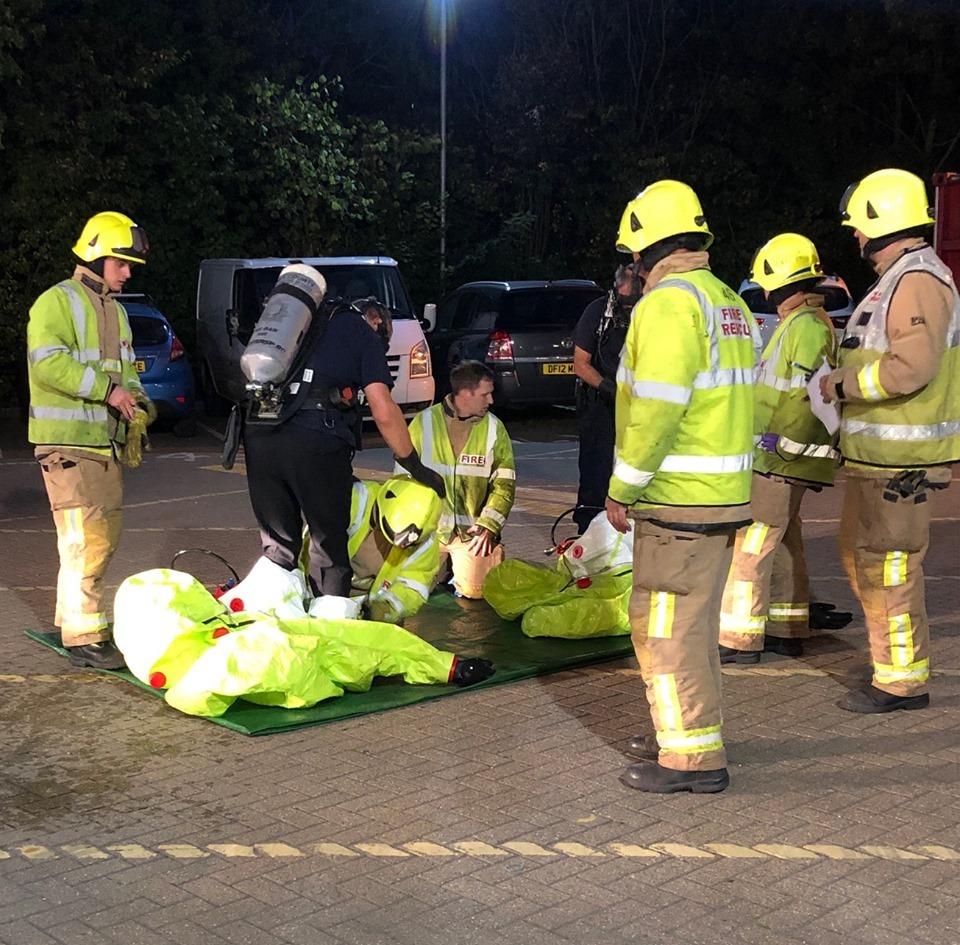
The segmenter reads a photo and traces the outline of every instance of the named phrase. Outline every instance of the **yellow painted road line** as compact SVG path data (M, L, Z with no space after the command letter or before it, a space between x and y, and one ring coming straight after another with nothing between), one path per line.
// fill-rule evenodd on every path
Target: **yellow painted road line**
M825 858L838 860L851 859L870 859L870 856L857 850L832 844L809 844L804 846L805 849Z
M765 854L749 847L731 843L705 843L705 848L714 853L720 856L728 858L738 858L749 859L764 858Z
M554 849L561 853L571 857L602 857L607 855L603 852L577 842L559 842L552 845Z
M916 861L921 861L928 860L929 856L894 847L882 845L864 845L860 847L863 852L875 857L891 860Z
M403 844L404 849L418 856L439 857L445 857L456 856L456 851L435 843L423 841Z
M409 857L411 854L404 850L401 850L384 843L355 843L357 849L371 856L378 857Z
M453 848L462 853L472 856L508 856L508 852L486 843L479 841L463 841L452 844Z
M667 858L696 859L827 861L846 860L901 862L911 865L932 860L960 863L960 851L940 844L918 844L909 849L885 845L864 845L857 848L825 843L799 845L779 843L761 843L750 845L719 841L696 845L665 841L644 846L620 841L594 846L572 841L554 842L551 848L530 840L512 840L498 845L476 840L446 844L429 841L411 841L396 845L378 841L358 842L350 845L333 842L312 843L302 849L279 840L248 844L222 842L201 846L183 842L158 844L154 850L135 843L108 844L102 848L86 843L66 844L56 848L34 843L18 845L10 850L0 850L0 861L23 859L34 861L54 860L66 856L81 860L100 861L114 856L131 861L147 861L162 855L174 861L186 862L209 858L213 855L227 859L239 858L292 859L314 856L341 858L371 857L401 861L416 857L454 858L458 856L487 857L517 857L539 859L559 857L593 859L613 857L658 860Z
M658 858L661 854L654 850L645 847L632 844L620 843L611 843L610 846L613 853L619 856L625 857Z
M555 852L545 848L533 842L521 841L510 841L502 844L503 847L522 856L539 857L548 857L557 855Z
M355 857L360 855L356 851L337 843L327 842L313 843L313 852L318 855L331 856L342 856Z
M684 844L664 842L652 844L651 848L670 856L681 858L713 858L715 854L707 850L703 850Z
M758 844L753 848L762 854L768 855L780 859L818 859L817 854L808 848L793 845L778 843L772 843L770 844Z

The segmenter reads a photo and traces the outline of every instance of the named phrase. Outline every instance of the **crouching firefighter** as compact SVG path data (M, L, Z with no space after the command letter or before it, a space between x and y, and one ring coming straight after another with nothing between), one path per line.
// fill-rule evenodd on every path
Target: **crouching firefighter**
M267 300L241 361L250 395L243 435L251 503L260 528L263 556L289 570L296 570L305 522L310 534L311 588L318 594L349 595L351 570L347 544L352 484L352 457L359 444L359 397L362 390L377 428L401 465L416 479L444 496L443 480L418 460L401 413L389 394L392 382L382 343L354 307L323 301L327 286L322 275L310 266L298 264L285 267Z

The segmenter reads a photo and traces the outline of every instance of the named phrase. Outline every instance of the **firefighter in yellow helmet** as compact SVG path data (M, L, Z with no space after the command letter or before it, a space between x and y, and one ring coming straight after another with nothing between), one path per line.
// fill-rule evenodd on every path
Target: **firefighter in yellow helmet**
M721 662L758 663L763 649L794 657L802 654L802 640L809 636L809 588L801 535L800 506L807 488L819 491L833 482L838 455L832 445L832 436L811 410L807 390L809 379L827 361L832 368L836 362L836 342L832 324L823 307L824 297L815 293L824 273L815 245L803 235L786 233L773 237L755 253L750 279L761 287L777 309L779 323L761 356L754 401L754 433L760 439L754 455L751 501L753 523L737 532L733 561L724 592L720 621ZM781 545L790 553L791 568L775 570L773 561ZM782 587L774 586L776 577L791 577Z
M930 492L950 484L950 464L960 460L960 297L950 271L926 241L933 219L923 180L904 170L886 169L875 172L850 186L841 201L842 224L852 229L863 256L879 276L849 320L839 354L839 368L821 381L824 398L840 403L840 447L847 474L839 547L846 572L865 612L874 674L870 685L847 694L838 705L852 712L874 713L927 707L930 658L922 563L929 543Z
M29 436L42 472L58 535L59 569L55 621L72 664L104 669L121 668L124 660L110 639L102 579L118 543L121 529L122 479L119 458L131 422L140 429L154 413L137 376L130 326L125 311L112 295L121 292L135 265L145 263L148 245L144 230L122 213L109 211L95 214L85 225L72 251L79 261L72 276L42 293L30 309L27 331L28 372L30 391Z
M665 179L650 185L625 207L616 249L632 254L646 287L631 320L617 376L615 460L606 503L607 518L621 533L627 530L627 516L636 518L631 623L634 644L656 734L635 737L629 747L646 760L627 767L620 779L631 788L658 793L722 791L729 783L721 727L721 680L718 647L720 605L737 529L750 523L750 492L753 457L753 390L758 332L750 312L738 295L710 272L707 250L713 240L696 193L684 183Z

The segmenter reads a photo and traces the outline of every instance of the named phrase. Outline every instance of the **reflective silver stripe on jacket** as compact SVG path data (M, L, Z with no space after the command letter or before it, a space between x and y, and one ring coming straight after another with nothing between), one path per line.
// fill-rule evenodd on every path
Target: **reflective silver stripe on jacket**
M57 353L71 353L69 348L64 345L49 345L37 348L29 352L29 359L30 363L35 364Z
M66 294L73 317L78 348L82 352L86 346L86 310L81 292L71 280L65 280L57 285ZM96 356L99 358L99 349Z
M687 454L672 454L665 456L659 468L659 472L674 473L690 473L694 474L707 473L734 473L752 470L753 461L753 452L744 454L735 454L718 456Z
M797 456L802 456L816 458L836 458L840 455L834 448L827 444L806 444L800 443L782 435L778 435L778 446L782 446L784 450Z
M83 398L87 398L92 391L97 379L96 373L92 367L87 366L84 370L80 383L77 390L77 396Z
M108 412L105 406L87 406L75 408L47 407L30 405L29 416L39 420L74 420L88 422L102 422L107 420Z
M949 286L953 297L953 308L947 334L947 346L952 347L960 346L960 296L950 271L929 245L920 249L906 252L893 263L861 301L850 318L844 334L844 340L853 337L859 338L862 349L882 353L890 349L887 327L887 317L894 290L902 277L913 272L928 273ZM859 323L864 312L872 313L869 320L864 326Z
M659 400L685 406L689 403L693 391L692 387L686 387L665 382L655 381L638 381L631 370L621 361L617 373L616 379L618 383L628 386L634 397Z
M960 434L960 420L943 421L938 423L927 425L888 424L871 423L850 419L841 419L841 430L850 435L858 434L896 441L925 441L942 439Z

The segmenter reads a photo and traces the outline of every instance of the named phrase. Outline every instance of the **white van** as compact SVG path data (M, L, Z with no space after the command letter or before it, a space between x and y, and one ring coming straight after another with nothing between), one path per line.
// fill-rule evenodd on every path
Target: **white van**
M240 402L245 396L245 379L240 368L240 359L260 314L264 299L273 287L283 267L293 262L305 263L319 270L327 281L327 298L341 298L345 301L374 296L392 311L393 333L387 359L394 382L392 397L407 417L433 403L435 390L429 348L394 259L383 256L340 257L232 259L209 259L201 261L197 297L197 335L200 358L199 370L201 391L207 410L213 412L227 402Z

